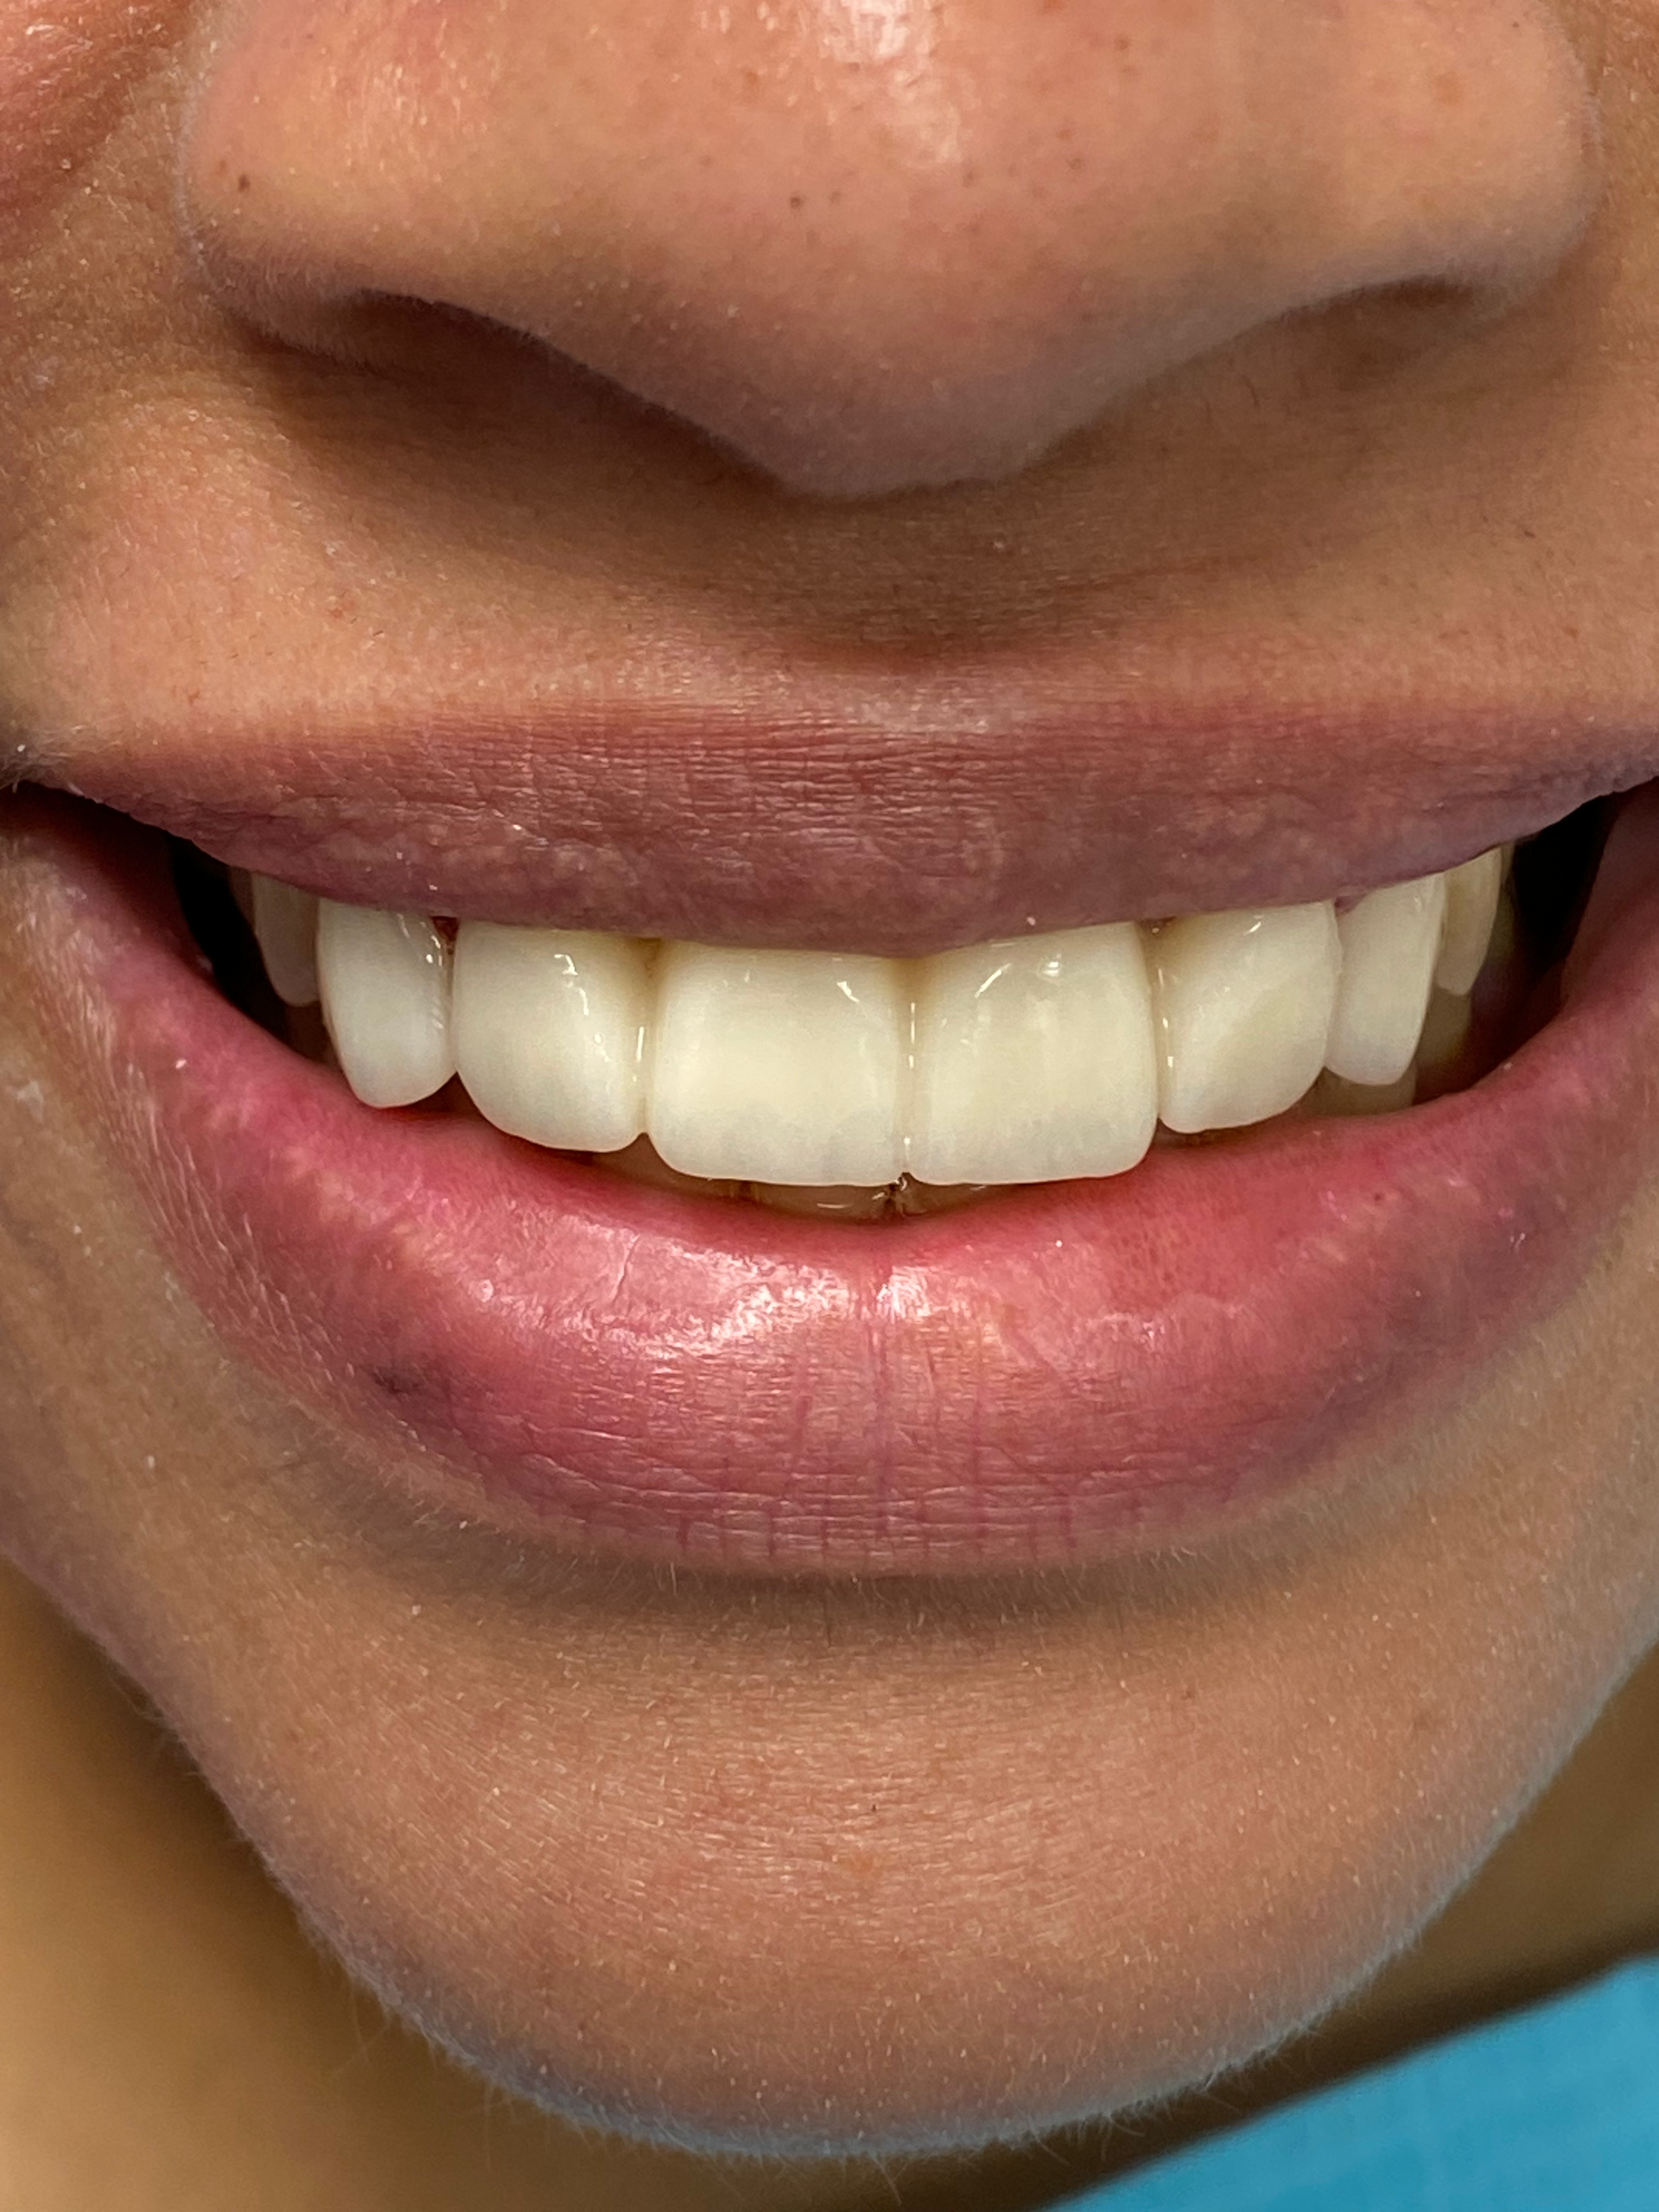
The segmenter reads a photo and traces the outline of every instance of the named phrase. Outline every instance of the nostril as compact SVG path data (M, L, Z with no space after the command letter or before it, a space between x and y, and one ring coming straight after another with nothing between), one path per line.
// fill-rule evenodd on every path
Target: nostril
M315 344L353 327L341 303L400 295L503 325L699 430L791 488L854 497L1010 474L1161 374L1268 324L1373 292L1513 302L1570 250L1594 192L1597 135L1583 77L1555 19L1535 0L1357 0L1334 10L1325 0L1115 0L1109 37L1094 11L1026 12L999 0L965 0L918 40L843 52L815 11L711 26L665 0L588 13L518 0L442 20L376 0L249 0L213 61L184 144L184 202L209 282L238 313Z

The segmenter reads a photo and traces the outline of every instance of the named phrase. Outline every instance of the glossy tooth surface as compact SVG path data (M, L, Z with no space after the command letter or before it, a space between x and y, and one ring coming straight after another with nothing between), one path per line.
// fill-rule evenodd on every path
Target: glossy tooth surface
M508 1133L543 1146L607 1152L626 1147L645 1128L641 1056L651 992L644 948L622 937L467 922L461 925L455 944L451 1022L456 1071L484 1117Z
M342 1071L357 1097L374 1107L410 1104L441 1089L454 1071L449 1033L450 954L447 942L425 916L319 901L317 958L324 1015Z
M785 1185L880 1185L902 1172L902 1114L908 1049L909 1008L902 964L872 957L664 944L658 963L654 1033L651 1048L647 1128L663 1160L684 1173Z
M918 964L915 990L914 1072L907 1156L909 1173L929 1185L1030 1181L1115 1174L1133 1166L1148 1148L1157 1117L1157 1086L1150 988L1139 929L1119 923L973 947L932 957Z
M1325 1064L1352 1083L1375 1086L1392 1084L1404 1073L1418 1047L1439 954L1446 902L1445 877L1436 874L1376 891L1358 900L1338 921L1342 949L1342 976Z
M1471 992L1491 944L1503 880L1503 860L1502 848L1495 848L1446 873L1446 910L1441 944L1433 979L1438 990L1462 997Z
M1283 1111L1300 1098L1318 1077L1324 1057L1338 975L1338 938L1332 906L1323 902L1302 906L1236 912L1181 918L1160 926L1149 945L1158 1033L1160 1116L1169 1128L1184 1133L1243 1126Z
M320 996L316 948L318 902L315 896L275 879L253 874L249 881L251 918L271 986L286 1005L302 1007L316 1003Z

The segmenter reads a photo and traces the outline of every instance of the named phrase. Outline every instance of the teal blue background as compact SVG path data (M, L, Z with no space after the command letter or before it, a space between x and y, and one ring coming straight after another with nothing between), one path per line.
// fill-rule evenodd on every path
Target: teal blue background
M1552 2001L1443 2042L1147 2166L1126 2179L1066 2200L1063 2212L1659 2212L1659 1961L1642 1961Z

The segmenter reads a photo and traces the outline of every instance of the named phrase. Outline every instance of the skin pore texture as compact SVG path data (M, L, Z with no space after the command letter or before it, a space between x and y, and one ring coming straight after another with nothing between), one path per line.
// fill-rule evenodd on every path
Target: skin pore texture
M558 838L559 779L528 741L510 807L485 772L511 726L582 732L584 779L626 786L637 836L604 891L625 907L696 818L701 776L776 808L779 941L833 943L837 902L869 927L913 848L1015 882L1038 867L1011 731L1093 728L1152 855L1126 913L1182 912L1182 873L1273 826L1302 896L1325 895L1418 816L1481 793L1608 791L1657 772L1659 4L1198 0L757 10L413 6L0 4L0 723L16 777L207 820L224 764L251 760L264 834L359 856L366 898L410 839L498 854L517 824L527 875L592 886ZM27 794L1 804L0 1339L3 1787L3 2160L40 2207L528 2205L556 2183L584 2206L1034 2207L1149 2149L1659 1939L1659 1731L1649 1649L1659 1630L1659 1085L1630 1130L1630 1197L1565 1288L1460 1382L1345 1440L1298 1495L1195 1541L1039 1575L767 1579L593 1555L413 1507L429 1446L361 1433L220 1335L183 1285L100 1080L71 884L24 823ZM718 760L720 716L824 738L816 766ZM1248 2075L1115 2133L1093 2117L1189 2090L1323 2016L1324 2025ZM359 1980L491 2084L424 2050L307 1942L281 1895ZM375 800L344 822L317 795L367 759ZM1357 848L1313 885L1338 787ZM1090 2122L1044 2148L987 2148Z

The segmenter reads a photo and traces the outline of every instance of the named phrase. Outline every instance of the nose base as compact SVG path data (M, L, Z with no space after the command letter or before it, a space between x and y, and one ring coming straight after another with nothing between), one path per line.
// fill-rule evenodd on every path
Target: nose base
M1520 299L1570 248L1594 199L1599 132L1581 71L1543 0L1113 0L1112 29L1017 0L974 0L879 54L842 52L830 12L804 12L774 38L751 23L720 34L669 0L624 0L601 16L511 0L443 25L381 0L250 0L213 56L184 137L181 198L209 282L231 308L283 335L327 331L328 308L389 295L457 310L517 332L696 429L786 488L823 498L863 498L1014 474L1155 379L1265 325L1388 288L1440 288L1500 307Z

